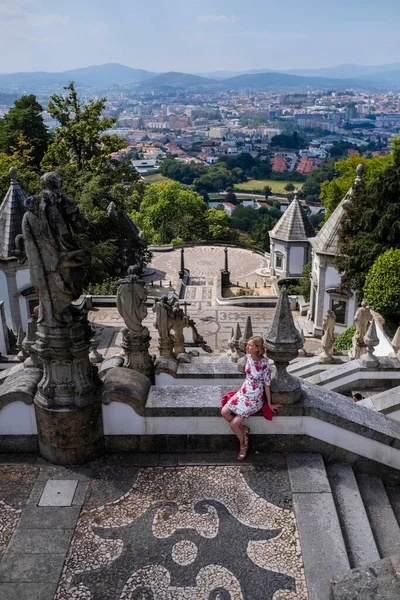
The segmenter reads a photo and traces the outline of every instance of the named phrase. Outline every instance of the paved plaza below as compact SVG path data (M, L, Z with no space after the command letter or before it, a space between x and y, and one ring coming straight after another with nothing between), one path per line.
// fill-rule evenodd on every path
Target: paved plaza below
M238 465L233 454L217 455L116 455L79 467L60 467L51 465L40 458L25 456L26 463L18 463L19 457L0 457L4 463L0 468L0 551L3 557L0 567L0 599L77 600L308 600L298 533L292 507L292 496L285 455L251 456L246 464Z

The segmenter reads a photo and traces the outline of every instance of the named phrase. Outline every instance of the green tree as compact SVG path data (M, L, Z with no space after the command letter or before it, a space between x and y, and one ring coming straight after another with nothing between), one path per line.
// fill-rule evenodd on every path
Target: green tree
M69 164L75 165L78 172L88 171L95 172L104 167L109 165L111 154L120 150L126 146L126 141L115 134L104 133L115 125L116 119L104 117L103 113L107 99L103 98L97 101L91 100L84 104L79 97L73 82L63 88L69 92L67 95L52 95L48 105L48 112L59 124L55 131L54 140L44 158L44 168Z
M393 162L393 154L376 157L370 159L357 155L351 156L335 163L334 168L336 173L340 175L331 181L324 181L321 186L320 198L327 211L326 215L328 219L330 215L346 194L354 182L357 165L364 164L364 174L363 178L366 184L370 183L374 178L375 174L383 170Z
M251 236L254 240L258 248L264 249L269 253L270 247L269 230L270 232L278 221L268 214L264 215L256 221L251 230Z
M237 241L237 235L230 227L230 218L224 210L212 209L208 209L205 216L208 229L207 235L207 239L214 240L233 241Z
M334 159L327 159L320 164L318 168L312 171L308 176L302 188L302 197L305 197L309 201L318 201L321 189L321 184L325 181L330 181L334 178L336 174L334 165L335 163Z
M14 105L4 117L0 121L0 151L10 155L17 147L21 135L31 148L32 163L35 167L39 167L42 159L49 145L50 137L48 130L44 123L42 115L43 109L33 94L23 96L15 101Z
M286 191L291 192L295 190L295 187L293 183L289 182L289 184L288 182L284 188Z
M38 192L40 188L39 174L35 168L32 156L33 150L21 135L17 141L17 145L11 155L0 151L0 199L3 199L10 185L9 169L14 166L17 171L17 178L22 188L28 196L32 195Z
M267 185L263 188L263 193L266 199L272 194L272 190L271 186Z
M364 296L368 301L372 309L380 313L385 317L394 321L396 325L400 323L400 249L390 249L376 259L366 277L364 289Z
M196 241L205 239L207 232L206 216L207 206L203 199L194 192L183 188L179 183L170 181L147 186L139 211L132 211L131 216L143 232L143 237L152 244L163 244L170 243L172 239L179 237L186 241Z
M340 255L337 259L337 265L342 275L342 286L348 289L356 289L362 295L366 276L376 259L387 250L400 248L400 138L394 138L392 142L392 163L382 171L376 172L369 184L362 182L353 186L353 193L344 207L344 214L339 232L339 249Z

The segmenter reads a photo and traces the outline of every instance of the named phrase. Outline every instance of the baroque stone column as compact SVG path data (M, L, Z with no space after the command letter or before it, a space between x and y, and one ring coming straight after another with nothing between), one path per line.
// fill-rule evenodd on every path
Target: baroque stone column
M286 286L282 285L281 291L276 308L272 325L265 338L265 345L267 356L273 360L275 365L276 369L271 380L271 390L274 403L289 404L293 404L299 401L301 397L301 389L299 379L294 377L287 371L287 367L290 361L297 357L299 349L303 347L303 343L299 332L295 327L287 293Z
M71 233L72 229L79 231L84 226L75 203L64 196L61 191L61 179L57 173L51 172L42 176L41 181L42 190L39 195L26 199L27 209L22 222L22 233L16 240L20 260L28 259L31 280L39 299L36 339L32 345L32 350L43 366L43 375L34 398L40 449L43 458L58 464L73 464L93 460L103 453L104 445L101 405L98 390L100 382L97 376L97 369L89 362L89 349L92 332L87 319L87 314L73 306L71 302L80 296L84 271L90 261L89 251L78 247Z

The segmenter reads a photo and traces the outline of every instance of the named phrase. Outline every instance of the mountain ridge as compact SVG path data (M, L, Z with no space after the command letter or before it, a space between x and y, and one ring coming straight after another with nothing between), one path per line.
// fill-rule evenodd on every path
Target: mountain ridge
M66 85L72 80L79 86L95 87L104 89L115 86L133 86L143 90L170 88L174 89L207 88L216 90L239 89L268 90L325 89L330 87L335 89L354 88L372 91L386 89L400 89L400 62L387 65L378 65L374 67L346 64L324 69L309 70L301 69L302 75L286 71L274 71L269 69L251 70L246 73L234 72L227 78L228 71L214 72L213 78L198 74L173 72L158 73L114 63L108 63L101 65L95 65L54 73L42 71L0 74L0 91L14 90L34 90L44 86ZM364 76L342 77L338 76L350 70L364 70ZM340 73L335 77L324 77L320 75L308 75L304 73L327 72Z

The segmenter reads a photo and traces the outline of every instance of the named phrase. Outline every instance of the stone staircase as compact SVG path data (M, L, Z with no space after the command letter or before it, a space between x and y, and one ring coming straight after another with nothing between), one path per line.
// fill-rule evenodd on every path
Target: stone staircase
M350 464L340 463L325 466L321 454L293 454L288 456L288 466L293 495L293 502L303 555L305 572L310 600L327 600L334 598L358 600L389 598L400 598L400 578L391 577L390 595L385 595L379 586L385 586L385 594L388 583L386 579L373 578L375 595L367 596L365 587L361 587L358 595L353 588L350 595L343 594L343 580L352 579L351 569L368 570L369 566L394 555L400 555L400 486L386 486L378 475L356 474ZM341 581L341 595L335 596L335 584L331 590L332 577ZM362 576L358 575L359 585L362 586Z

